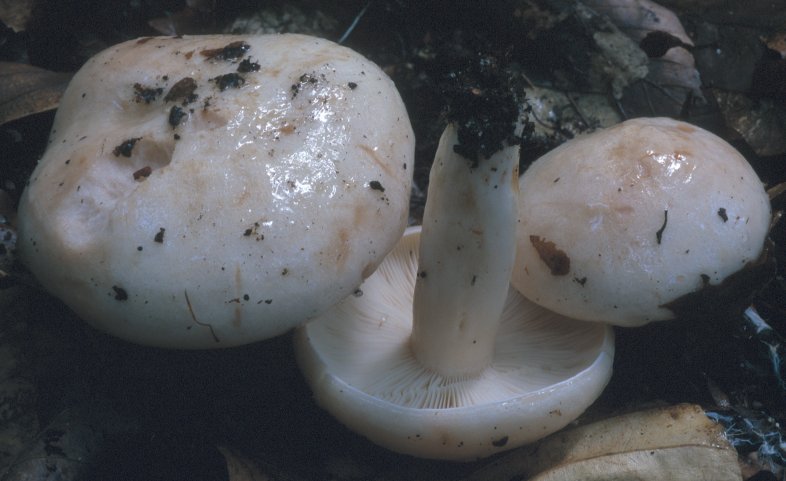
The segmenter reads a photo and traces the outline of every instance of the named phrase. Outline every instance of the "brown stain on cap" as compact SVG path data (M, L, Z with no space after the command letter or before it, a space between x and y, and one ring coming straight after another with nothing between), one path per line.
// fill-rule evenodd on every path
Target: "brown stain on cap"
M362 144L358 144L358 148L370 156L377 165L382 169L385 174L389 176L394 176L390 166L382 159L381 159L376 151L372 147Z
M689 124L685 123L677 123L679 124L675 127L680 131L689 134L690 134L696 131L695 127Z
M337 243L335 247L336 257L335 256L336 267L339 271L343 270L350 253L350 234L347 229L341 228L338 232L338 236Z
M379 265L379 263L375 262L371 262L367 264L366 264L363 269L361 273L362 279L366 279L372 275L375 272Z
M530 235L530 241L541 259L549 268L552 275L559 276L567 275L570 270L570 259L566 253L558 248L554 242L543 239L540 236Z

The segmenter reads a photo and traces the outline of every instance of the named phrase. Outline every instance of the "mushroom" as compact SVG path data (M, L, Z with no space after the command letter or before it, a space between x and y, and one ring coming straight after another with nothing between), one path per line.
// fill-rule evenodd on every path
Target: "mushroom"
M571 320L536 306L508 286L515 253L519 145L502 145L513 133L516 117L492 128L503 128L497 141L487 139L486 120L500 114L493 101L481 101L493 108L473 114L482 118L452 118L440 140L431 172L422 228L410 229L376 272L364 282L356 296L350 297L295 332L298 361L318 403L351 429L388 449L420 457L455 460L474 460L544 437L574 420L599 395L611 375L613 336L610 326ZM470 89L474 95L488 96L486 85ZM480 139L489 150L473 148L471 139ZM472 126L481 126L479 133L473 133Z
M770 203L761 182L745 158L721 138L690 124L666 118L638 118L571 140L535 161L520 178L520 216L516 265L512 278L513 286L534 302L569 317L632 326L674 317L670 303L709 284L716 284L760 257L770 222Z
M34 172L19 206L19 256L41 283L93 326L130 341L155 346L182 348L229 347L278 335L314 316L356 290L394 246L406 226L415 141L405 108L391 80L375 65L353 51L325 40L299 35L237 36L212 35L138 39L117 45L92 58L74 77L61 101L46 152Z

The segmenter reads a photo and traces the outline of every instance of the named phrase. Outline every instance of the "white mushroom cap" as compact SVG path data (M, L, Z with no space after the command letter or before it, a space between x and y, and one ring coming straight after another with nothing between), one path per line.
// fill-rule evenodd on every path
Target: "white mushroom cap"
M770 220L770 204L761 182L745 158L721 138L690 124L665 118L643 118L626 121L613 127L571 140L535 161L520 178L520 217L517 259L511 283L528 298L552 310L574 318L634 326L674 317L665 305L700 288L707 282L715 285L761 255Z
M75 76L61 102L46 153L34 173L19 207L19 255L43 285L94 326L120 337L143 344L182 348L228 347L277 335L321 312L355 290L394 245L406 226L415 141L405 108L391 80L379 68L355 52L328 41L300 35L216 36L145 38L117 45L92 58Z
M346 299L319 318L295 331L298 360L319 404L351 429L388 449L421 457L457 460L471 460L497 453L543 437L571 422L595 400L610 378L613 358L613 331L608 325L571 320L541 308L510 289L498 332L491 364L477 374L453 377L440 375L426 368L414 357L410 342L413 297L418 267L419 228L411 228L374 274L365 281L357 295Z

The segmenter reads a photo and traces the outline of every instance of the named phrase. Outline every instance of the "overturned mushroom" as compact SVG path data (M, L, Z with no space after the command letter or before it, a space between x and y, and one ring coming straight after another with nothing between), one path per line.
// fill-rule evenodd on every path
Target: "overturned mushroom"
M709 284L716 284L760 257L770 221L770 203L761 182L744 157L719 137L686 123L665 118L640 118L569 141L535 161L521 177L520 216L517 259L511 283L528 298L552 310L574 318L632 326L674 317L668 304Z
M62 99L45 155L34 173L19 207L19 256L44 286L94 326L124 339L151 345L182 348L227 347L277 335L315 315L354 291L391 249L406 225L415 140L402 102L390 79L376 66L351 50L327 41L301 35L217 36L145 38L116 45L93 58L77 73ZM255 68L241 68L247 55L253 55Z
M420 457L465 460L487 456L545 436L575 419L600 393L610 377L613 352L613 333L607 325L574 321L539 308L508 287L515 251L517 197L518 145L502 147L502 142L489 142L496 150L484 155L463 144L459 126L482 125L486 123L453 121L442 135L432 169L422 229L411 230L355 295L297 331L296 342L299 362L319 404L352 429L386 448ZM514 123L507 125L503 140L512 136ZM462 138L484 138L483 132Z

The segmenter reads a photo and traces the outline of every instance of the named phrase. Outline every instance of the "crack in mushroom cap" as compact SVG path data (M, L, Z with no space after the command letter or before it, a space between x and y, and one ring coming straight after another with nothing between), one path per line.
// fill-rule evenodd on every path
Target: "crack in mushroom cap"
M365 281L357 295L346 299L324 314L295 332L298 360L319 404L351 429L388 449L420 457L456 460L471 460L491 455L541 438L563 427L580 415L599 395L611 377L613 354L613 331L608 325L573 320L553 313L532 303L511 288L498 333L492 364L474 376L448 378L423 369L413 355L408 343L412 322L412 298L416 279L419 229L409 228L404 237L371 277Z
M632 326L675 317L665 305L704 286L705 281L716 284L760 257L770 222L770 202L760 180L746 159L724 140L696 126L666 118L638 118L571 140L538 159L521 175L517 259L511 283L528 298L552 310L574 318Z
M183 348L225 347L255 341L282 333L351 294L392 248L406 226L414 153L414 136L403 104L391 80L374 64L349 49L319 38L291 34L252 36L223 35L143 38L112 47L93 58L76 74L61 101L47 149L21 201L19 255L43 285L94 326L125 339L149 345Z

